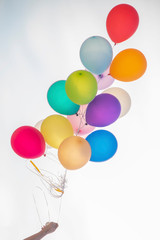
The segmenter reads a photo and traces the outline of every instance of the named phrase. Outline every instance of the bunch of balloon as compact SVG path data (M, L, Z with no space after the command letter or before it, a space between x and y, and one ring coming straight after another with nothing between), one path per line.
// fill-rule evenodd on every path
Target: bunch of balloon
M67 116L72 125L74 132L76 136L68 138L62 142L58 150L58 156L61 163L65 168L72 170L77 169L83 166L89 161L101 162L110 159L114 155L117 149L117 141L114 135L108 131L104 130L98 130L93 132L95 127L103 127L111 124L118 119L121 109L120 103L118 99L114 96L109 94L100 94L96 96L98 88L97 80L93 74L87 71L83 70L78 71L74 72L67 78L66 83L66 92L69 98L75 103L81 105L77 113L73 115ZM79 145L79 153L76 152L76 146L78 142L81 144L81 148ZM88 135L85 139L79 136ZM108 53L107 50L105 55L110 54L110 48ZM75 144L71 141L76 140ZM83 161L84 155L86 160ZM82 146L82 142L84 142L84 146Z
M39 128L44 138L47 145L53 148L58 149L58 155L59 161L63 167L67 170L73 170L78 169L85 165L90 159L91 155L91 149L89 143L83 138L77 135L85 134L92 131L95 128L92 126L86 125L85 116L85 112L87 107L87 103L91 101L95 96L97 92L97 82L94 76L87 71L79 70L74 72L65 80L61 80L57 81L50 86L47 93L47 99L49 104L53 110L59 114L55 114L48 117L40 122ZM78 117L79 121L75 122L75 117ZM66 117L61 115L60 114L66 115Z
M45 154L45 149L53 148L58 150L57 154L60 164L64 167L65 171L79 169L89 162L101 162L112 158L117 151L118 143L116 137L110 132L104 129L95 130L96 127L101 128L107 127L128 113L131 105L131 99L128 93L124 89L117 87L108 88L117 81L130 82L138 79L145 73L147 66L147 62L143 53L136 49L131 48L120 51L113 59L113 49L109 41L103 37L99 36L93 36L86 39L82 44L80 48L80 58L85 70L79 70L75 71L68 76L66 80L60 80L53 83L49 88L47 94L47 99L50 106L57 114L51 115L40 121L33 127L25 126L17 129L13 134L11 138L11 145L14 151L20 156L27 159L38 158ZM111 9L106 20L106 28L109 36L115 45L120 43L130 38L135 32L139 23L139 17L135 8L127 4L120 4ZM58 183L53 182L51 178L47 176L30 160L36 172L50 187L50 193L52 188L59 194L58 197L61 197L64 191L64 181L59 180ZM103 92L97 94L98 90L103 90Z
M96 95L97 91L97 82L94 76L90 72L83 70L77 70L68 76L67 80L61 80L56 82L51 85L48 91L47 96L48 102L55 112L68 116L66 117L56 114L56 118L63 119L65 122L65 126L66 128L64 132L64 126L60 125L59 119L56 124L50 123L50 128L47 127L48 123L43 120L41 127L41 131L47 144L53 147L58 149L58 156L59 160L63 167L67 170L73 170L78 169L85 165L90 159L91 155L91 149L89 143L82 137L77 135L83 135L88 133L92 131L95 127L86 124L85 115L86 109L89 102L93 100ZM72 132L71 136L67 135L61 140L60 135L61 131L63 133L71 128ZM57 145L53 139L53 134L56 139ZM48 118L55 118L55 115L51 116ZM52 137L50 135L53 133Z
M139 16L135 8L130 5L126 4L120 4L116 6L109 12L109 13L106 20L106 26L108 34L111 39L115 44L120 43L128 39L134 34L138 27L139 23ZM147 67L147 62L145 57L143 53L138 50L133 48L129 48L124 50L117 54L117 55L113 60L110 67L110 75L117 80L125 82L128 82L136 80L142 76L145 72Z
M90 161L104 161L110 159L115 153L117 149L117 141L114 135L108 131L105 130L101 131L98 130L94 132L95 127L103 127L109 125L118 119L121 109L120 102L116 97L109 94L101 94L97 95L98 87L98 83L96 77L90 72L86 70L77 70L69 75L66 81L58 81L52 84L48 91L47 95L48 103L53 109L55 111L64 115L67 115L67 119L63 117L66 121L70 122L74 132L74 136L65 137L58 145L52 144L52 140L48 136L53 132L55 137L58 137L61 131L64 132L64 128L62 126L58 130L58 122L54 131L50 128L44 130L45 120L43 120L41 127L41 132L43 135L47 144L58 149L58 159L65 169L70 170L75 170L81 168ZM104 54L106 60L110 55L110 61L112 60L112 49L108 41L100 37L96 37L90 40L95 47L97 43L103 44L105 51L105 55L102 50L102 54L100 68L104 65L103 69L109 66L110 62L106 64L102 64L103 62ZM97 69L96 57L95 55L95 65ZM62 119L62 116L58 115L56 116ZM52 121L51 127L55 126ZM99 153L94 149L98 149ZM99 156L101 152L102 157ZM96 70L100 72L102 70ZM68 103L70 103L70 108L68 104Z
M113 133L104 129L94 129L97 128L105 128L127 114L131 106L131 99L127 91L119 87L109 87L118 80L124 82L130 82L138 79L145 73L147 66L147 62L143 53L136 49L131 48L120 51L113 59L113 49L109 41L103 37L99 36L93 36L86 39L82 44L80 48L80 58L85 70L78 70L70 74L66 80L60 80L53 83L49 88L47 94L47 99L50 106L56 113L49 116L42 120L38 121L34 127L28 126L24 126L20 127L14 131L11 137L11 146L15 153L21 157L27 159L32 169L29 167L32 172L38 176L47 190L53 197L60 198L63 196L66 185L66 175L68 170L74 170L79 169L84 166L89 162L104 162L114 157L118 147L118 143L116 138ZM106 20L106 28L110 39L114 42L114 46L130 38L135 32L139 23L139 17L135 8L127 4L120 4L111 9ZM57 164L62 167L64 172L63 175L53 172L52 166L49 171L40 168L32 160L41 158L46 165L46 158L55 159ZM55 156L52 152L53 149L58 151Z
M120 114L121 107L117 98L108 94L103 94L97 95L98 87L98 83L96 78L93 74L86 70L77 70L69 75L66 81L62 80L53 83L50 87L47 94L48 103L56 112L68 116L66 117L59 115L53 115L43 120L41 127L41 131L47 144L58 149L58 158L63 167L67 170L75 170L82 167L90 161L98 161L95 156L94 149L98 147L96 146L99 142L99 150L104 156L99 161L103 161L107 160L113 156L117 149L117 141L114 135L106 130L100 131L95 131L93 135L90 133L97 127L101 127L106 126L116 121ZM110 62L112 58L112 50L109 42L102 38L98 38L98 42L102 40L106 49L105 55L105 59L110 55ZM65 136L62 141L59 134L69 130L69 122L73 130L72 136ZM66 124L66 131L62 125L61 126L59 120L53 123L53 118L65 119ZM108 69L109 61L108 64L104 64ZM95 124L89 119L95 120ZM95 146L92 142L98 142ZM101 150L105 148L105 151Z
M131 106L131 99L128 93L124 89L117 87L107 88L117 81L130 82L138 79L145 73L147 66L147 62L143 53L136 49L132 48L126 49L122 51L113 58L113 50L111 45L107 39L99 36L93 36L86 39L82 44L80 50L80 58L82 63L86 70L93 74L97 82L98 90L102 90L104 91L97 95L87 106L85 114L85 120L87 125L95 127L105 127L113 123L120 118L127 114ZM135 32L139 23L139 17L135 8L127 4L120 4L111 9L106 20L106 26L109 37L114 42L114 46L130 38ZM110 159L115 153L117 149L117 140L113 134L105 130L97 130L85 137L91 147L91 161L101 162ZM73 118L69 116L69 118L73 123ZM82 134L81 129L78 134ZM74 117L75 121L76 123L76 117ZM75 127L76 131L77 127Z

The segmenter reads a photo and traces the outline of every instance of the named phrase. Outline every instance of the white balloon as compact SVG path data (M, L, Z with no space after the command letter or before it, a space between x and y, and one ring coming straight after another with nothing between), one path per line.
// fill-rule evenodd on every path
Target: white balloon
M41 125L43 121L44 120L41 120L37 122L34 127L38 130L41 131ZM51 148L53 147L49 146L46 142L46 150Z
M43 121L44 120L41 120L37 122L34 127L38 130L40 131L41 129L41 125Z
M103 92L103 93L107 93L112 95L116 97L119 101L121 106L121 112L119 118L125 115L126 115L129 110L131 106L131 99L129 95L124 89L117 87L111 87L113 88L109 88L104 91Z

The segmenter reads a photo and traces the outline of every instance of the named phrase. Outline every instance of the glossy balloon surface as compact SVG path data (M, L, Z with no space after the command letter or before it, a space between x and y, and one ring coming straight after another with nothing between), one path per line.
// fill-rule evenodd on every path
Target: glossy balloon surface
M91 149L89 144L84 138L77 136L73 136L64 140L60 146L59 147L58 152L58 156L59 160L64 167L65 168L71 170L73 170L78 169L82 167L90 160L91 154Z
M121 112L119 118L127 114L131 106L131 99L128 93L124 89L117 87L111 87L113 88L109 88L104 91L103 92L103 93L107 93L112 95L116 97L119 101L121 106Z
M142 76L145 72L147 67L147 62L145 57L143 54L143 53L136 49L125 49L115 56L110 67L110 73L112 77L116 79L121 81L128 82L136 80Z
M98 36L94 36L85 40L82 45L80 49L80 58L82 63L85 67L87 69L91 72L98 75L99 74L103 73L109 66L112 60L113 54L112 48L109 42L105 38Z
M45 143L44 139L42 135L36 128L29 126L24 126L17 128L13 133L11 137L11 146L15 153L24 158L30 159L37 158L43 155L45 150Z
M53 109L54 110L59 113L65 115L70 115L74 114L78 111L80 106L72 102L68 97L65 90L65 85L66 81L64 80L60 80L51 85L48 91L47 95L47 99L49 104Z
M63 140L73 135L74 134L72 126L68 119L60 115L53 115L49 116L45 119L43 121L41 125L41 132L45 139L46 143L54 148L58 148L60 144L61 144Z
M119 116L121 111L121 107L119 102L117 98L109 94L105 93L104 94L100 94L96 96L92 102L88 104L87 110L86 113L86 119L87 123L93 126L100 127L108 126L117 120Z
M67 78L67 79L65 87L66 92L69 98L75 103L81 105L89 103L95 96L97 92L97 82L95 78L90 72L83 70L79 70L74 72Z
M107 31L111 39L114 43L119 43L124 41L131 37L135 32L139 24L139 17L137 12L135 8L128 4L120 4L111 9L107 17L106 23Z
M117 141L115 137L111 132L104 130L98 130L93 132L89 135L88 135L86 139L89 143L91 147L91 152L92 152L90 161L97 162L102 162L107 160L113 157L114 154L116 153L118 145Z

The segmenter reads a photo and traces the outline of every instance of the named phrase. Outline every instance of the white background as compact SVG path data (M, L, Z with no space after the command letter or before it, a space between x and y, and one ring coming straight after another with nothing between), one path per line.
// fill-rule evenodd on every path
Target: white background
M68 181L66 191L63 198L59 221L59 227L55 233L48 235L43 239L70 240L107 240L143 240L160 240L160 196L159 192L160 178L159 137L159 125L160 121L159 106L160 100L159 96L160 86L159 82L160 30L159 0L133 0L129 1L89 0L44 0L17 0L13 1L0 0L0 102L1 106L0 129L0 145L1 149L0 166L0 238L4 240L21 240L40 230L41 226L36 211L32 194L36 186L41 184L37 176L33 175L26 167L26 162L12 151L10 144L10 136L16 128L25 125L33 126L40 120L54 113L48 104L46 96L48 89L52 83L58 80L64 80L75 70L84 69L79 59L79 50L83 41L90 36L97 35L107 38L113 44L110 40L105 27L106 18L111 8L120 3L128 3L135 7L139 14L140 24L135 34L128 40L117 45L114 49L114 55L125 48L136 48L145 54L148 64L146 73L135 82L127 83L116 81L112 86L122 87L129 93L132 100L132 105L128 114L106 128L114 134L118 141L118 151L112 159L103 163L95 163L89 162L86 166L79 170L68 172L67 177ZM56 221L59 211L60 202L46 194L48 199L52 220ZM44 199L39 199L41 216L44 224L46 219L42 212L45 208Z

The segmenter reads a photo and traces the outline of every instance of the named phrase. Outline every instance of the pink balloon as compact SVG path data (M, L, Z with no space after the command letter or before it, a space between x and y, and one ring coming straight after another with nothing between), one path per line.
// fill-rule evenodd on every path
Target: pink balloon
M78 110L77 114L72 115L68 115L67 118L71 123L74 130L74 133L77 135L85 135L93 131L95 127L92 126L86 123L86 110L88 105L81 105L79 111Z
M99 75L97 75L93 74L97 81L98 85L98 89L100 90L105 89L112 85L114 81L114 79L110 74L109 76L110 70L110 68L108 68L105 72Z
M11 146L15 153L24 158L30 159L37 158L44 154L45 150L45 141L40 131L33 127L29 126L23 126L21 127L20 127L14 131L11 137Z

